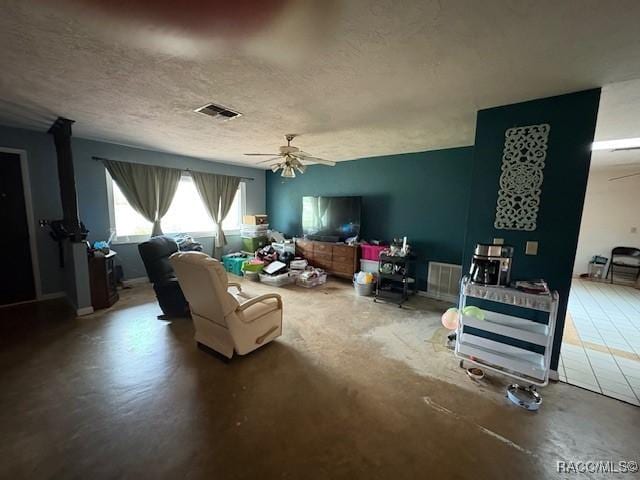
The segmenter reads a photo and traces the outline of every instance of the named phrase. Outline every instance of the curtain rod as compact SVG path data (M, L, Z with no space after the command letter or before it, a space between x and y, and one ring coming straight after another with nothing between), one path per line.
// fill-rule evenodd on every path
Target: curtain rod
M150 166L159 166L163 168L172 168L174 167L165 167L158 165L153 165L135 162L130 162L105 158L104 157L92 156L91 159L98 161L108 160L109 161L118 161L124 163L129 163L140 164ZM236 177L243 181L254 181L255 179L251 177L238 177L233 175L215 174L218 175ZM204 172L188 169L174 168L177 170L189 172L194 171L200 173L208 173L212 174L212 172Z

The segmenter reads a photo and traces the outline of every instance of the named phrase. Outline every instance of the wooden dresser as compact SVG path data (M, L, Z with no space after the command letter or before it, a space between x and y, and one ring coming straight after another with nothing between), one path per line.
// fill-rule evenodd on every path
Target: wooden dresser
M112 251L106 255L93 256L89 258L89 271L91 294L92 305L95 310L111 307L119 298L117 290L117 285L114 260L117 252Z
M359 269L359 247L335 243L296 239L296 255L307 259L310 265L323 269L330 274L350 280Z

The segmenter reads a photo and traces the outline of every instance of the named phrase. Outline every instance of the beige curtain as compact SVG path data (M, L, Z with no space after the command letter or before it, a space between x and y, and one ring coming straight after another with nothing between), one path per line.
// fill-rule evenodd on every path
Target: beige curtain
M169 168L108 160L104 159L103 162L112 178L116 183L131 206L146 219L153 223L152 236L162 235L161 222L162 217L167 213L176 191L182 174L181 170Z
M240 182L240 178L236 177L198 172L190 172L196 187L212 219L216 225L216 236L213 254L216 258L220 258L223 248L226 244L226 240L223 232L222 223L228 214L236 194Z

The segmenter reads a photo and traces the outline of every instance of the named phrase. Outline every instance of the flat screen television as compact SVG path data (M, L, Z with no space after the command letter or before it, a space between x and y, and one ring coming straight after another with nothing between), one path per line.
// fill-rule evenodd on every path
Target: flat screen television
M312 240L325 241L341 241L360 234L361 197L357 196L304 196L302 200L303 205L302 212L302 226L305 237Z

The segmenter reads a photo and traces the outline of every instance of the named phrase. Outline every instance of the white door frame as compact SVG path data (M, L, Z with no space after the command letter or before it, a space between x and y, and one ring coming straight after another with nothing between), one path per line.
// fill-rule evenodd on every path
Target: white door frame
M42 299L41 282L37 245L35 218L33 210L32 195L28 165L27 150L0 147L0 152L5 153L16 154L20 156L20 160L22 179L26 213L28 225L29 239L31 254L31 259L36 298L30 301Z

